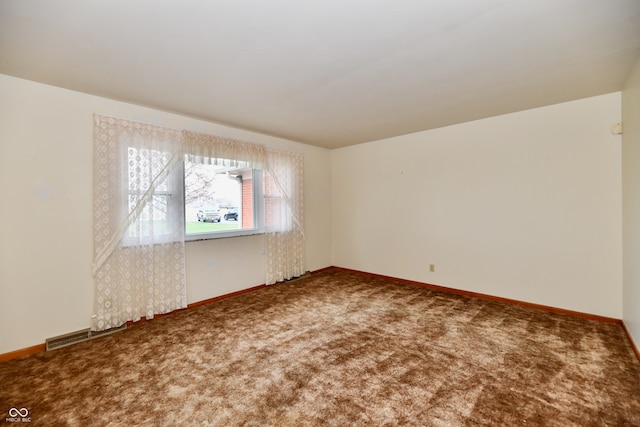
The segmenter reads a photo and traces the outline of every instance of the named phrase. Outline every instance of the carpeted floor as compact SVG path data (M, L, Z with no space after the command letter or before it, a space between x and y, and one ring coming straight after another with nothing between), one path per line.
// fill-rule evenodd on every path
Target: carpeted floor
M469 297L448 294L340 270L326 270L299 281L277 285L136 325L122 332L50 352L38 354L0 364L0 421L5 422L10 408L27 408L32 425L57 426L96 426L119 425L152 426L314 426L640 426L640 365L620 325L580 319Z

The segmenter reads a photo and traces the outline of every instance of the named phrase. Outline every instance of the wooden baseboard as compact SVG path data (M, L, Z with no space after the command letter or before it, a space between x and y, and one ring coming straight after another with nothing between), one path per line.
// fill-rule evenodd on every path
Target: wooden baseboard
M329 266L317 270L311 271L312 276L314 274L316 274L324 271L328 271L333 269L337 269L338 267L333 266Z
M620 319L613 318L548 306L516 300L485 294L461 290L432 284L393 277L335 266L330 266L311 272L311 275L332 269L352 272L358 274L392 280L410 285L424 287L434 290L461 295L476 297L489 300L522 306L541 310L561 314L609 323L615 323L621 325L633 350L640 362L640 352L624 322ZM166 316L183 310L190 309L242 294L259 290L264 288L268 285L263 284L252 287L204 300L188 304L186 309L177 310L166 314L156 315L155 318ZM13 351L8 353L0 354L0 362L11 360L28 355L45 351L46 347L44 343L26 348ZM128 326L147 321L145 318L137 322L127 322Z
M622 321L622 326L627 336L629 342L639 361L640 361L640 350L636 344L632 336L625 323L623 322Z
M190 309L242 294L259 290L268 286L265 284L255 286L204 300L188 304L187 308L175 310L169 313L163 314L155 314L154 319L170 315L181 311ZM28 355L38 353L46 350L46 345L43 343L30 347L13 351L11 352L0 354L0 362L2 362L14 359ZM136 322L130 321L126 322L128 327L150 321L145 318L143 318ZM330 266L313 272L311 273L314 274L324 270L334 268Z
M190 309L227 298L246 293L255 291L267 287L264 284L226 294L205 300L188 304L187 308L175 310L169 313L163 314L155 314L154 319L166 316L182 311ZM47 345L43 343L26 348L20 349L10 352L0 354L0 362L7 361L25 356L45 351ZM127 322L127 326L132 326L153 320L148 320L144 318L135 322L131 321Z
M617 324L622 327L633 350L640 362L640 352L633 339L623 320L604 316L570 310L549 306L527 302L485 294L462 290L426 283L372 273L340 267L334 266L334 269L352 272L358 274L390 280L392 280L410 285L423 287L438 291L461 295L470 296L484 299L494 301L517 305L549 312L603 322Z
M230 293L204 300L188 304L189 309L208 304L224 299L243 294L259 290L264 288L268 285L264 284L244 289Z
M376 277L388 280L392 280L410 285L423 287L438 291L467 296L475 297L493 301L516 305L554 313L587 319L602 322L618 324L622 327L633 350L638 360L640 361L640 351L633 339L623 320L599 315L570 310L512 299L468 291L432 284L404 279L351 269L342 267L332 266L317 271L321 271L333 269L347 271L372 277Z
M4 362L10 360L37 353L45 351L46 345L43 343L37 345L26 348L21 349L6 353L0 354L0 362Z
M473 297L527 307L545 311L593 320L610 323L622 324L622 320L614 318L592 314L564 309L550 306L527 302L480 293L470 291L466 291L448 287L389 276L372 273L340 267L333 267L337 269L365 275L399 282L411 285L423 287L438 291L460 295Z

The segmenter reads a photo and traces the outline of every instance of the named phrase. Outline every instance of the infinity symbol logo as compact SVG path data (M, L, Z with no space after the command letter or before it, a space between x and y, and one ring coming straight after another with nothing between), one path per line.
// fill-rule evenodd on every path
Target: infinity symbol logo
M9 416L12 417L26 417L29 413L28 409L23 407L24 408L19 409L12 407L9 411Z

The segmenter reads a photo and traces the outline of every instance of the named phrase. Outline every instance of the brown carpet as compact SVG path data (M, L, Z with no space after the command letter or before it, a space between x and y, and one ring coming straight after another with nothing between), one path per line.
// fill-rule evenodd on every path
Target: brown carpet
M316 426L640 426L640 366L621 326L555 314L463 296L449 294L340 270L327 270L303 280L269 287L130 327L126 331L53 351L0 363L0 422L6 422L10 408L28 408L31 425L58 426L96 426L119 425L152 426Z

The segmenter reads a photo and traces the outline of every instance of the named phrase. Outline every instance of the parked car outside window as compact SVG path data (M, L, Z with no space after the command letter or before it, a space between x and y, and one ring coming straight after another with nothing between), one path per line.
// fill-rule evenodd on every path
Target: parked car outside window
M237 208L229 208L228 212L226 214L225 212L224 219L227 220L238 220L238 215Z
M197 217L198 221L205 222L220 222L221 218L220 214L218 210L213 208L206 208L198 210Z

